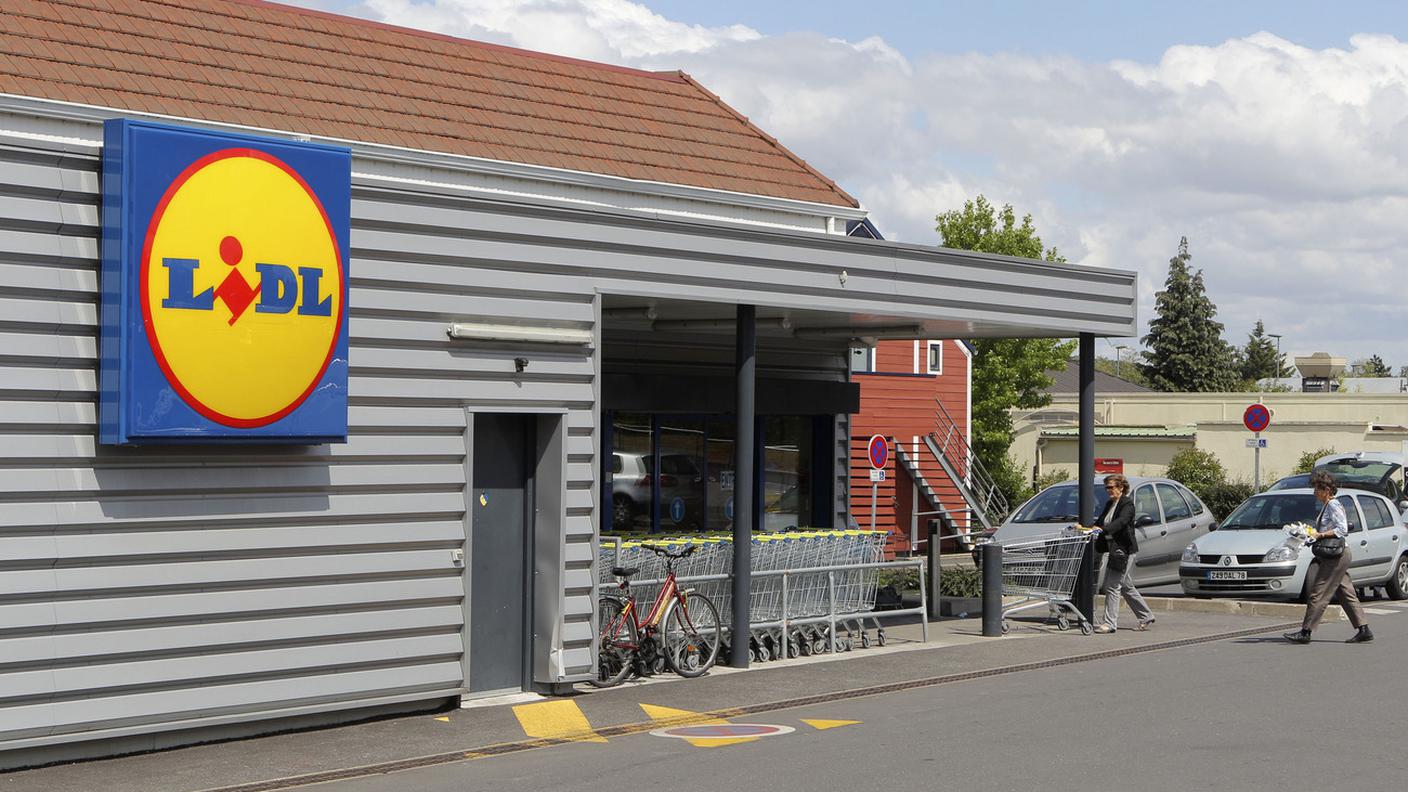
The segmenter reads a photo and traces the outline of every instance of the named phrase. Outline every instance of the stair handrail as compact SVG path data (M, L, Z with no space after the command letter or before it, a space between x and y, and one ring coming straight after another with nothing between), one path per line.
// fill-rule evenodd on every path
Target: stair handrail
M1010 510L1010 506L993 477L985 468L968 442L965 433L944 406L941 399L935 397L935 431L930 433L935 440L941 454L953 464L961 477L965 479L961 484L972 493L977 502L969 505L980 510L989 523L995 527L1005 519Z

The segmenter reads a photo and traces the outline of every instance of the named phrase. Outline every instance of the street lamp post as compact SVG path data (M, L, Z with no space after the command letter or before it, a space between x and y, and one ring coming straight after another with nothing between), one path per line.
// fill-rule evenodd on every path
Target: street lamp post
M1268 333L1265 335L1276 339L1276 353L1275 364L1272 377L1279 379L1281 371L1281 355L1280 351L1282 334Z
M1127 345L1115 345L1116 355L1116 371L1115 376L1121 379L1122 354L1124 350L1128 348Z

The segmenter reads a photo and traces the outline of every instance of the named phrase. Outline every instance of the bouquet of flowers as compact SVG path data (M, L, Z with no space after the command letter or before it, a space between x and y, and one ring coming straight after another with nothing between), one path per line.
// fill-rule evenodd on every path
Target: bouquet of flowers
M1315 532L1312 526L1302 521L1297 521L1283 526L1283 528L1291 537L1305 542L1309 542Z

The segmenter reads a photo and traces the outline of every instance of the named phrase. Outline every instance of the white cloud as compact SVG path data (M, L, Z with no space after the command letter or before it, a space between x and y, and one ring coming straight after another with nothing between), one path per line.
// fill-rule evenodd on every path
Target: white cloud
M1074 261L1141 271L1141 316L1146 322L1179 237L1186 234L1232 340L1241 341L1258 316L1284 337L1285 351L1328 351L1354 358L1377 352L1395 365L1408 364L1408 342L1396 328L1402 294L1408 290L1408 222L1408 45L1388 35L1357 35L1345 49L1309 49L1265 32L1211 46L1173 46L1156 63L1110 62L1003 54L931 54L911 60L877 37L851 42L803 32L765 37L742 25L709 29L668 20L626 0L365 0L362 14L393 23L644 68L685 70L864 202L886 235L912 242L934 242L933 216L980 192L1033 213L1045 240Z

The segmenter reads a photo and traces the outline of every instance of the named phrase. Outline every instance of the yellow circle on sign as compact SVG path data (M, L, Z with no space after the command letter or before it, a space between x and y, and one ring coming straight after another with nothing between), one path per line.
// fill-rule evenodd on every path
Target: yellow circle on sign
M302 178L287 163L253 149L226 149L200 159L175 180L153 214L144 249L141 278L147 334L157 361L172 386L191 407L209 419L231 427L265 426L293 412L317 386L335 351L343 315L344 277L337 240L322 205Z

